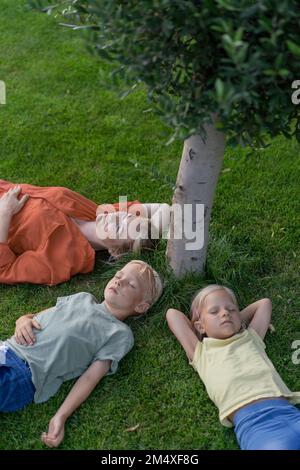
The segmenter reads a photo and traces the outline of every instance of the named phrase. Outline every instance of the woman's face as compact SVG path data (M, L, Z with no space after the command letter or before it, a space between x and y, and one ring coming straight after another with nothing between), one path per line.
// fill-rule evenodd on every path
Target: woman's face
M96 219L96 233L102 244L105 244L107 249L118 249L123 248L130 249L134 240L138 238L141 222L141 218L127 212L112 212L108 213L103 213L98 215Z

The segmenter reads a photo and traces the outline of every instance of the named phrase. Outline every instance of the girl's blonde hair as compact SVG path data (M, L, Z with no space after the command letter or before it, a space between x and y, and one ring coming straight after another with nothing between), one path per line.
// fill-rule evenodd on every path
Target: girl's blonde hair
M225 291L229 295L236 306L238 307L236 296L232 290L224 286L216 284L211 284L200 290L195 296L192 302L190 312L191 321L193 328L195 322L200 319L201 313L205 299L208 295L216 291L221 290Z

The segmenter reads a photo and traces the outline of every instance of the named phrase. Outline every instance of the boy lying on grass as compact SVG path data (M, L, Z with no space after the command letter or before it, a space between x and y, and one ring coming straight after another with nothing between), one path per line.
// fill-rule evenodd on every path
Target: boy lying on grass
M42 434L41 439L48 447L56 447L63 441L65 421L85 400L104 376L116 372L119 360L133 347L134 339L130 327L123 322L129 317L144 314L158 299L162 291L162 285L159 275L151 266L142 261L134 260L125 265L107 284L104 293L104 301L99 304L93 295L85 292L58 298L56 306L35 314L24 315L17 320L14 336L4 342L0 342L0 411L7 412L19 410L31 402L43 403L56 393L63 382L80 376L63 403L49 423L48 432Z

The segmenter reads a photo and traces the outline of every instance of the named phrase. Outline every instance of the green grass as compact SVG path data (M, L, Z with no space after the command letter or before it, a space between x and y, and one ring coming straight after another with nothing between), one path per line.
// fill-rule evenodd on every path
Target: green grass
M192 295L201 286L214 280L228 284L237 292L241 307L265 295L273 300L275 333L266 337L269 355L287 384L293 389L300 389L300 367L292 363L291 342L300 337L299 263L300 213L299 181L300 177L299 147L295 142L277 138L270 147L247 159L248 149L228 149L217 190L212 218L207 272L205 280L193 275L177 282L168 271L164 259L165 242L161 243L155 255L145 257L166 276L166 292L148 316L131 322L136 341L134 349L124 358L116 375L104 379L88 400L68 421L62 449L238 449L233 431L223 428L218 421L217 411L208 398L198 376L188 365L187 359L166 325L165 312L171 306L188 310ZM98 202L115 202L121 194L130 199L171 202L172 184L176 179L182 144L178 142L166 147L168 131L153 114L142 112L150 106L142 91L122 101L115 95L101 88L99 81L99 68L107 74L107 67L88 54L79 33L60 28L53 17L27 10L24 0L2 0L0 22L0 79L7 83L7 104L0 107L0 177L15 182L67 186ZM43 286L0 286L0 338L4 339L13 333L15 320L23 313L39 311L54 304L56 297L82 291L89 291L101 299L105 283L114 270L98 258L93 274L73 278L70 282L51 288ZM55 397L42 405L31 405L20 413L0 415L0 449L43 449L39 436L73 384L66 382ZM135 433L125 430L139 424Z

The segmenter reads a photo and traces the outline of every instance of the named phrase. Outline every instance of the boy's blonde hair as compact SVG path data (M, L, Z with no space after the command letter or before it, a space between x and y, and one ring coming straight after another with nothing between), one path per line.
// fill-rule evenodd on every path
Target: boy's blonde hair
M156 302L162 293L163 289L163 284L161 279L158 273L147 263L141 260L132 260L127 264L136 264L140 266L140 275L145 285L145 296L144 300L151 306Z
M216 284L211 284L202 289L197 293L192 302L191 307L190 314L191 318L191 322L193 326L196 321L200 319L201 313L205 299L208 295L218 290L222 290L226 292L231 298L235 305L238 306L237 300L234 292L230 289L224 286Z

